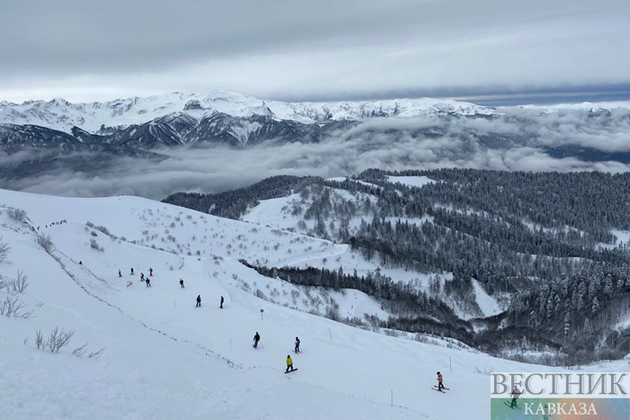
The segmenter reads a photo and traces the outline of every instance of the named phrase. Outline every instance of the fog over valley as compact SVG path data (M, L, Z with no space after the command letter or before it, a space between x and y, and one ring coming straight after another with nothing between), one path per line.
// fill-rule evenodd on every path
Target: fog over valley
M279 174L328 177L349 176L370 168L393 170L457 167L517 171L573 171L596 170L616 173L628 171L630 160L630 111L625 103L610 105L568 105L560 107L521 107L489 109L492 113L467 115L456 112L419 113L413 117L379 116L306 124L275 118L261 119L257 114L226 117L225 130L202 137L192 143L166 146L158 141L147 143L144 137L125 137L125 144L100 144L102 136L88 144L65 140L61 143L20 131L25 125L0 124L0 188L65 196L82 196L136 195L159 200L176 191L218 192L249 185L264 178ZM327 130L307 138L294 131L296 126L302 130L330 126ZM71 135L59 131L47 130L73 139ZM171 123L169 130L185 130ZM249 124L259 128L242 131ZM264 131L267 125L273 125L273 131Z

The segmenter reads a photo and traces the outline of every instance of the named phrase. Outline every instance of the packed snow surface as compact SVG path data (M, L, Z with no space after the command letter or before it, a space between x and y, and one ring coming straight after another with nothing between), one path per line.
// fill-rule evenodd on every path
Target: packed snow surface
M1 275L14 278L20 271L30 282L24 293L10 294L7 288L0 289L0 300L18 298L33 315L27 318L0 318L0 412L5 419L314 419L489 419L489 377L476 371L535 371L549 368L506 361L460 347L447 348L435 340L430 344L356 328L255 297L256 288L269 298L274 292L290 301L289 283L263 277L239 262L238 258L262 258L272 264L289 259L288 246L293 246L290 258L306 260L319 253L319 258L341 251L334 244L243 222L223 219L136 197L120 197L85 199L52 197L0 190L0 204L26 210L29 218L23 223L9 218L5 208L0 215L0 237L12 248L0 266ZM47 336L55 326L75 332L68 345L56 353L38 350L34 342L37 329ZM364 305L369 310L379 310L369 298L349 291L342 306ZM441 371L450 390L443 394L432 391L437 371ZM36 242L36 234L49 235L53 244L48 253ZM292 355L297 372L284 375L285 357ZM151 267L154 271L150 288L138 280L140 272L147 276ZM291 352L296 335L302 340L302 354ZM600 370L627 370L627 366L606 364ZM261 336L259 349L252 348L252 338L257 331ZM81 358L72 352L86 343L86 352ZM197 294L203 299L201 308L194 307ZM225 296L224 309L219 308L219 296ZM88 220L101 229L86 227ZM100 355L88 357L102 349Z

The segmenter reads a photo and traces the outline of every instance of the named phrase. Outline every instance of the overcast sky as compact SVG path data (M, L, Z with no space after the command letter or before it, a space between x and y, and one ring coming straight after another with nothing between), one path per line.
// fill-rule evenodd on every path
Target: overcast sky
M169 91L202 92L218 88L270 99L291 100L324 100L429 96L468 99L526 97L563 95L569 99L581 92L626 92L630 97L630 0L308 0L221 0L217 1L115 0L25 0L0 2L0 100L18 101L62 97L72 101L88 101L155 94Z

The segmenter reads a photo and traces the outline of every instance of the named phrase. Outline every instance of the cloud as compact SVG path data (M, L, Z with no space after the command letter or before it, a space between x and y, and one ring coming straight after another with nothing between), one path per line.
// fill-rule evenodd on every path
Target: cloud
M48 165L42 172L36 165L34 174L20 179L0 178L0 188L67 196L103 196L127 194L159 199L178 191L217 192L249 185L267 177L282 174L302 176L309 175L328 177L352 175L370 168L393 170L455 167L517 171L573 171L594 170L612 172L630 171L630 166L616 161L583 161L576 155L559 158L552 156L551 151L563 146L573 145L606 152L630 152L630 111L621 109L595 113L584 110L564 110L542 113L538 110L514 108L495 118L469 118L452 116L413 118L371 118L345 131L339 131L319 143L291 143L279 145L263 144L247 148L234 148L209 143L204 147L159 149L162 160L77 153L59 157L53 150L54 159L49 159L47 149L23 150L14 154L0 153L0 167L9 167L39 159Z
M575 0L512 2L493 0L467 1L463 0L429 1L403 0L345 1L281 0L187 1L157 0L90 2L75 0L0 2L0 99L14 100L62 98L85 101L177 91L203 92L217 87L270 99L321 99L433 93L455 96L471 91L536 90L542 87L569 87L630 82L630 55L623 54L630 31L627 18L630 6L626 0L591 1Z

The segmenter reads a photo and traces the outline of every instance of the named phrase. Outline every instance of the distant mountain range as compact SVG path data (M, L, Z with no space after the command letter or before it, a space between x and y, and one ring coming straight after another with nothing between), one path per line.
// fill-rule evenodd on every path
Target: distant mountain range
M33 184L74 174L80 179L123 176L128 170L163 173L180 167L204 153L203 167L224 168L223 155L236 151L235 162L257 161L265 149L268 174L286 172L302 175L318 173L325 167L332 174L345 174L370 167L410 169L422 167L469 167L516 170L584 170L589 169L621 171L630 163L630 103L582 104L493 108L462 102L426 98L347 102L295 103L262 100L234 93L214 91L208 94L172 93L144 98L132 98L103 102L73 104L62 99L47 101L28 101L21 104L0 101L0 186L21 189ZM183 189L201 188L191 180ZM232 174L222 179L239 178Z
M307 143L318 142L333 133L341 134L361 122L377 117L384 118L396 117L409 119L424 118L443 123L453 119L499 119L504 117L502 110L470 103L429 98L331 102L290 102L268 101L235 93L215 90L207 94L171 93L143 98L136 97L105 102L71 103L63 99L27 101L21 104L0 101L0 147L11 152L26 147L65 147L68 151L101 148L139 147L146 150L155 147L217 143L235 146L247 146L273 141L279 143L298 142ZM596 105L586 103L547 107L527 106L521 107L523 112L545 114L579 109L598 114L610 113L610 109L621 106L629 109L628 104L616 103ZM491 146L509 147L511 142L504 144L505 137L491 139ZM407 129L404 123L399 126L393 125L391 130L402 131ZM430 137L438 124L432 124L432 128L422 133ZM439 132L449 131L446 123Z
M221 91L214 91L209 94L194 94L172 93L144 98L131 98L112 101L74 104L62 99L47 101L29 101L19 104L0 101L0 144L39 146L72 143L151 147L158 146L172 146L212 141L239 146L256 144L270 140L285 142L317 142L328 132L342 128L352 122L374 117L410 117L452 115L475 116L488 116L496 113L495 109L462 102L422 98L416 99L318 103L293 103L263 100L238 94Z

